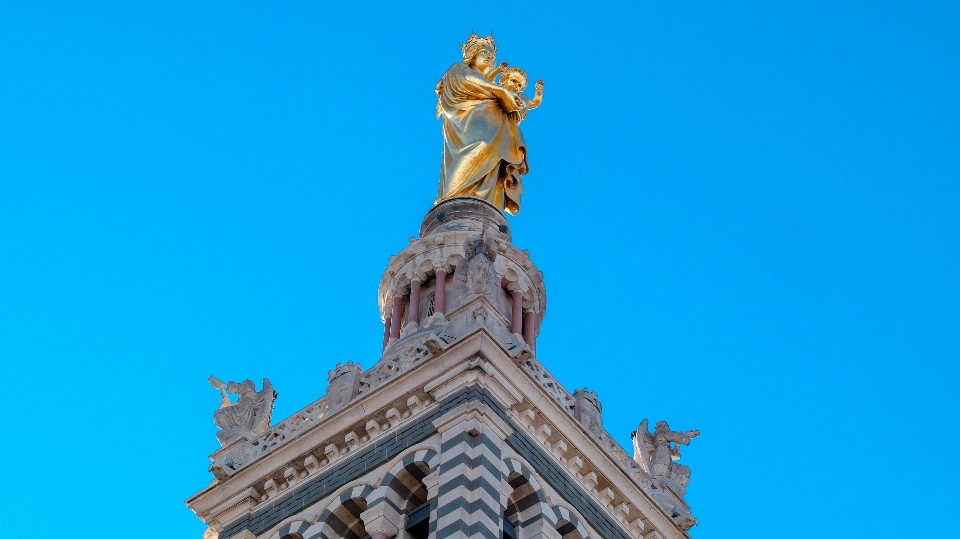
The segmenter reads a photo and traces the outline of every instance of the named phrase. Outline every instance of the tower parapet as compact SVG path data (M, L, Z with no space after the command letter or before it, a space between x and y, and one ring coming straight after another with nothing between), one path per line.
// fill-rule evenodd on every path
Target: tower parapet
M509 342L521 342L535 352L537 335L546 311L546 293L542 274L533 263L527 251L521 251L512 245L509 227L501 211L483 200L463 197L442 201L428 212L421 226L419 238L411 238L410 245L391 258L380 282L379 301L381 316L384 323L384 348L386 353L409 336L425 331L457 326L459 318L465 316L465 306L481 298L491 313L484 320Z

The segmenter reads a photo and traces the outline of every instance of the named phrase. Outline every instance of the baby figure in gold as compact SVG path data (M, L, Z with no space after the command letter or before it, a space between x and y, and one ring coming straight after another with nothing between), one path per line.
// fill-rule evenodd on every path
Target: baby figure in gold
M527 110L531 110L539 107L542 101L543 87L544 84L542 79L538 80L535 85L535 94L532 100L522 91L527 87L528 78L526 74L521 68L515 67L504 67L500 76L499 82L501 86L517 94L518 101L522 103L521 109L515 112L508 113L511 118L518 123L525 118Z

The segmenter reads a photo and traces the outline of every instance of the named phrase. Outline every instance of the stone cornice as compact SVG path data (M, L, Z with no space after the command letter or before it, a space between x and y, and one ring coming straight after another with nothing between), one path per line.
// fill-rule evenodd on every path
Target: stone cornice
M650 489L654 488L644 476L631 474L631 459L605 432L599 439L584 428L554 391L550 391L521 361L514 357L482 326L451 344L440 353L413 364L376 389L365 394L324 419L323 423L304 431L232 475L219 481L187 500L188 505L209 524L224 523L225 516L235 516L237 495L251 501L242 509L253 510L260 504L279 500L297 484L320 473L431 409L437 401L465 386L479 385L500 401L510 418L572 479L587 493L630 535L639 539L651 529L679 529L668 513L653 500Z
M633 462L620 446L607 435L599 440L586 430L552 394L548 393L530 373L523 369L525 376L516 376L517 361L505 353L485 332L475 336L480 342L480 352L491 366L501 372L510 373L506 376L523 398L522 402L509 408L509 414L534 439L538 441L542 449L604 507L613 518L631 535L639 538L648 528L663 529L675 528L681 531L670 515L653 500L646 484L649 478L632 476L625 460ZM465 340L456 346L474 347ZM621 453L621 459L615 458L614 450ZM638 467L634 473L643 474Z

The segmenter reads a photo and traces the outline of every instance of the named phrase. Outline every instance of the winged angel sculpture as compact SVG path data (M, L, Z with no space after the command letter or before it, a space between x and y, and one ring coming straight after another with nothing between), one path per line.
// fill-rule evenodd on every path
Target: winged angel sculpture
M637 430L632 434L634 447L634 460L658 482L670 486L681 498L684 494L690 478L690 468L675 462L680 459L679 444L689 445L691 439L699 436L700 432L696 430L686 431L672 431L666 421L657 422L653 433L649 433L648 420L644 419L640 424Z
M262 391L257 392L253 381L247 380L241 383L232 382L224 383L212 376L207 380L221 392L221 405L214 413L215 424L222 430L217 433L217 438L224 447L240 439L255 436L267 431L270 427L270 422L274 401L277 395L268 379L264 378ZM236 403L232 402L227 393L238 394L239 398Z

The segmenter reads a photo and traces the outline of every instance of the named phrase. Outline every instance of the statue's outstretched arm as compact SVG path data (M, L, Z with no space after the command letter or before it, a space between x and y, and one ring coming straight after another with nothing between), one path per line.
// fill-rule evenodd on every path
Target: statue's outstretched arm
M533 99L529 101L528 108L530 109L534 109L540 106L542 102L543 90L543 80L541 79L536 82L535 88L535 95Z
M675 431L671 432L667 435L667 439L672 442L681 444L685 445L689 445L692 438L699 436L699 430L693 430L691 431L683 432Z
M215 377L211 375L208 379L208 381L212 386L220 391L221 395L221 403L219 407L220 408L228 407L233 405L233 404L228 395L226 389L226 384L219 380Z

